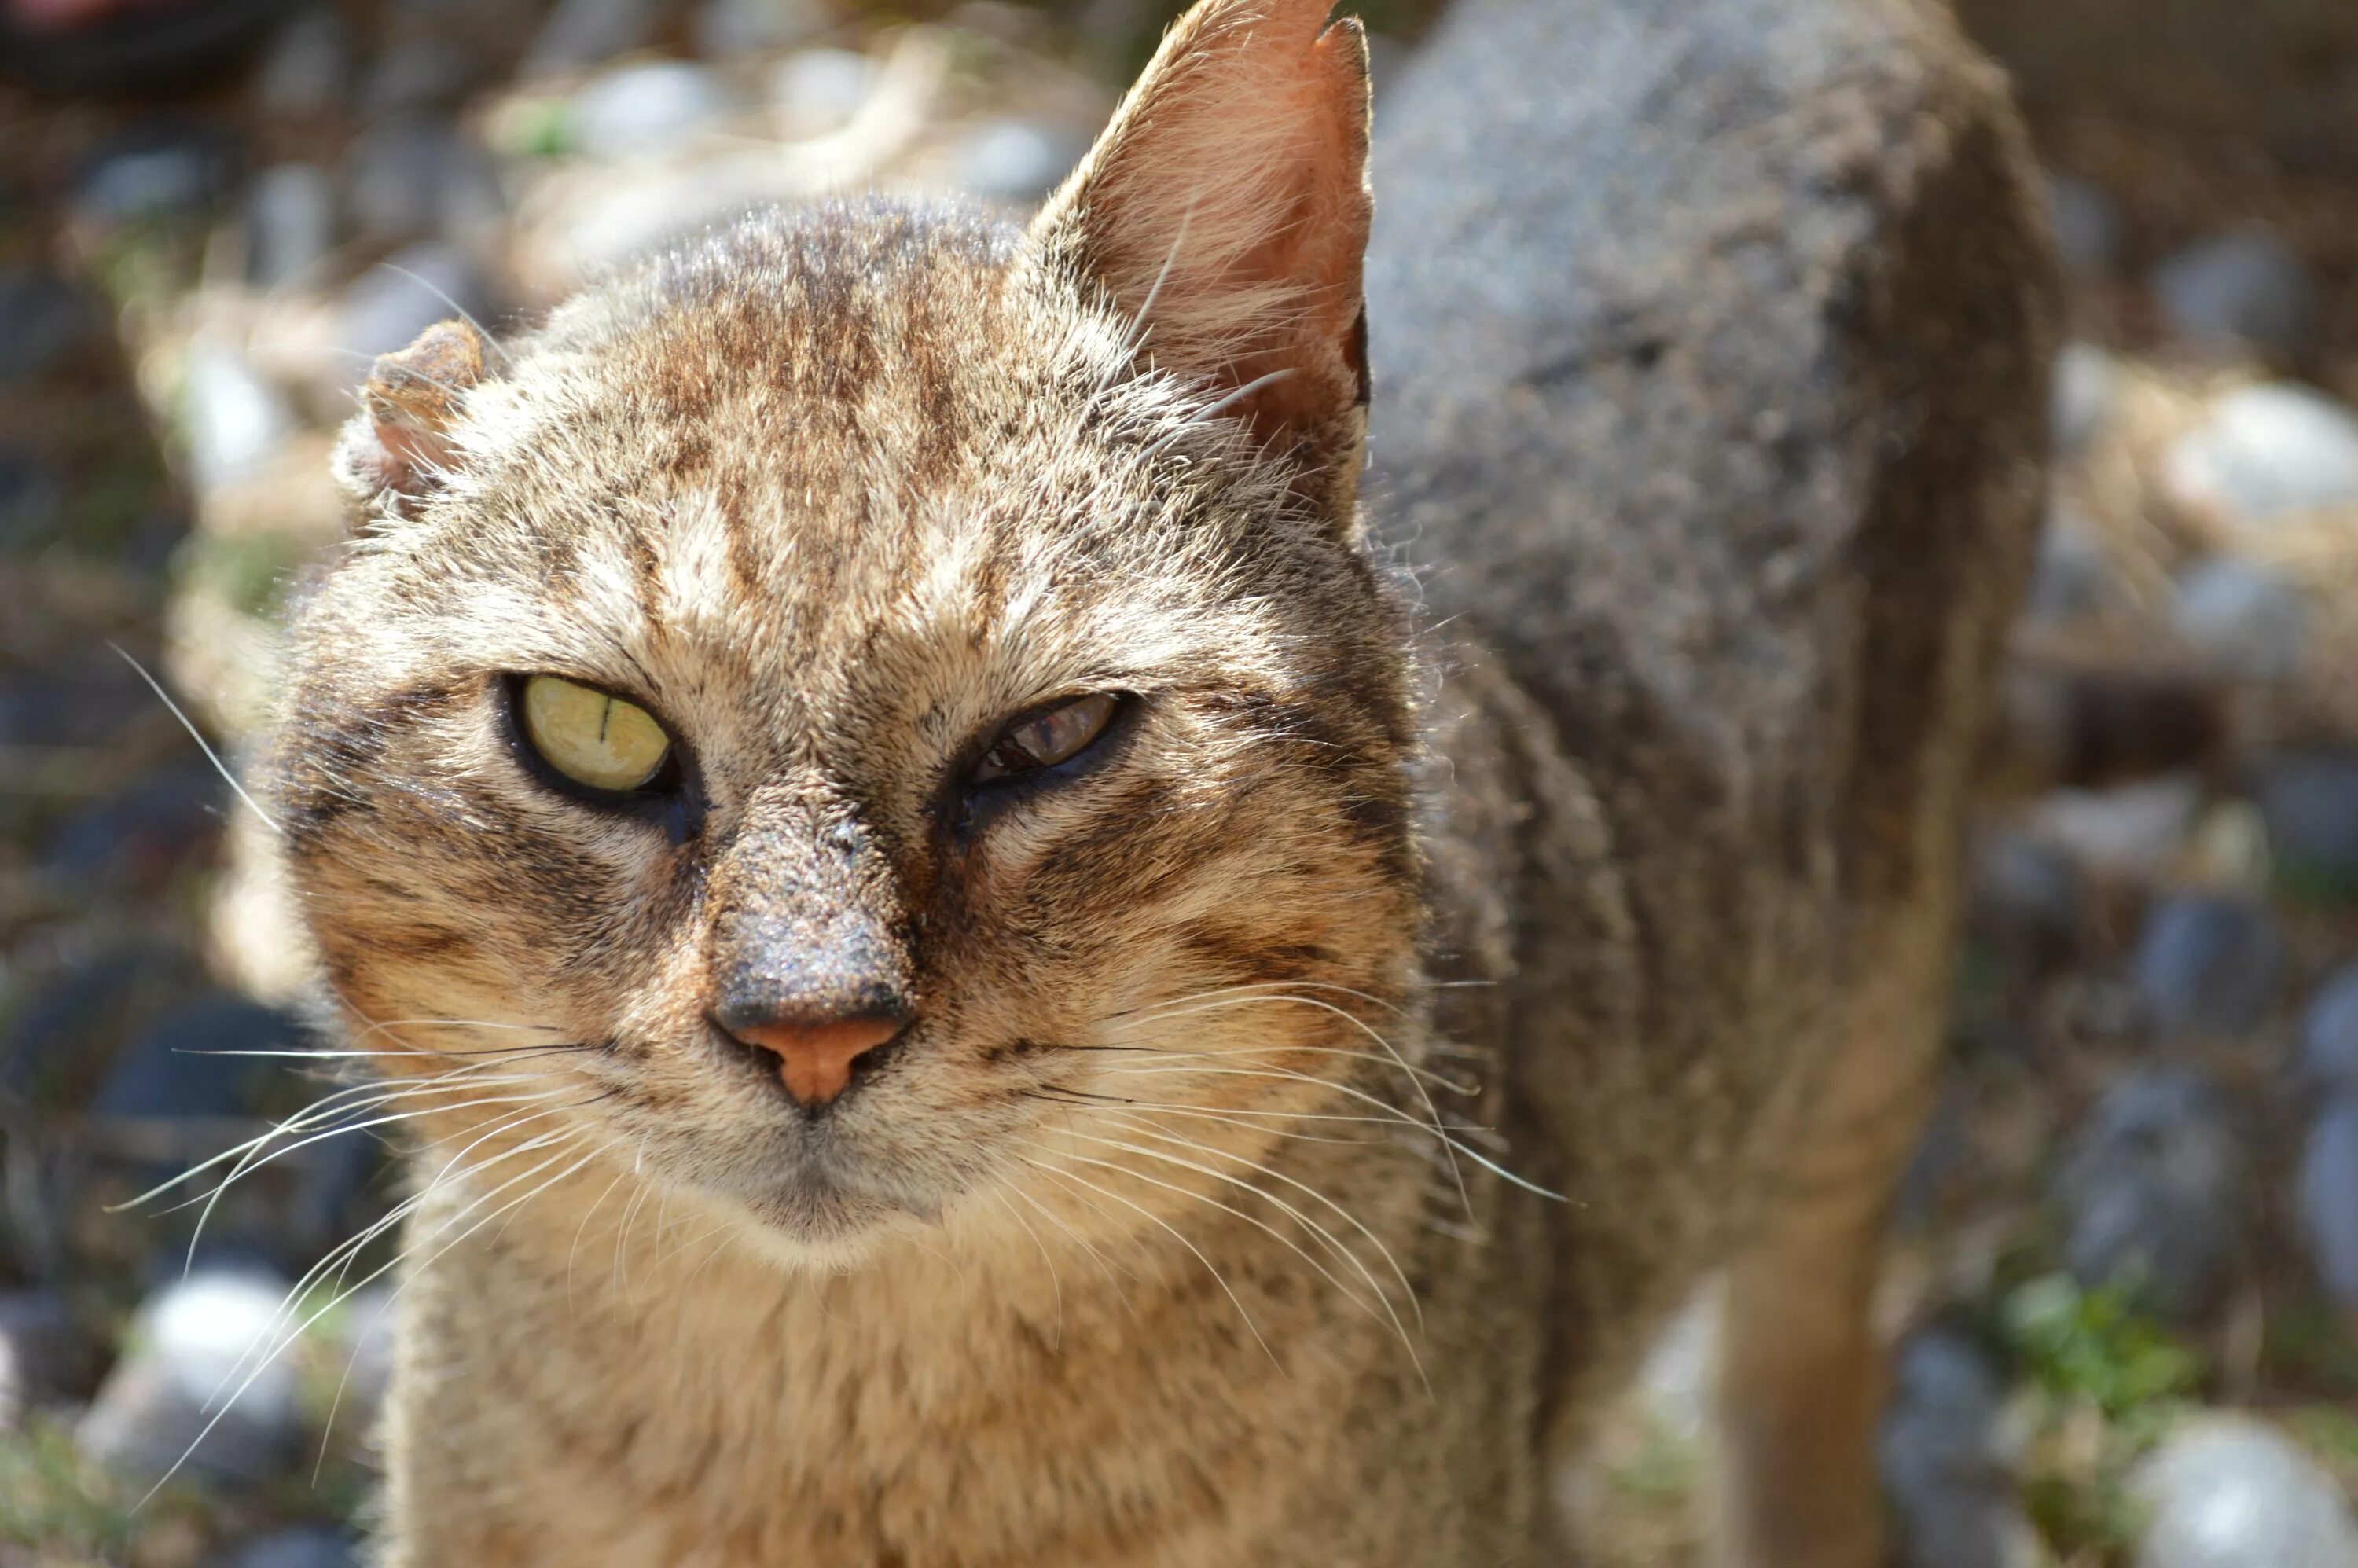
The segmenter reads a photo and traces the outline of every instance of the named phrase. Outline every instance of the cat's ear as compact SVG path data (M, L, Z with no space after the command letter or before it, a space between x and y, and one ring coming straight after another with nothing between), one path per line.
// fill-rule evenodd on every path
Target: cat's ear
M368 514L400 510L440 486L455 459L450 435L467 393L483 380L485 341L472 325L454 319L430 327L405 350L377 357L361 394L362 408L343 428L334 457L334 473L343 488Z
M1219 389L1271 445L1328 444L1346 428L1353 459L1368 393L1361 272L1372 211L1367 178L1369 103L1365 36L1353 18L1323 27L1331 0L1202 0L1174 27L1095 146L1035 221L1030 239L1041 259L1103 290L1134 324L1140 360Z

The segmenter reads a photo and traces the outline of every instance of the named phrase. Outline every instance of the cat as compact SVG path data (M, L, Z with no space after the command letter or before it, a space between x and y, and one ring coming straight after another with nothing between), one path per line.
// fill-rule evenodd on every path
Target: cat
M1554 1489L1639 1348L1705 1269L1728 1261L1724 1550L1759 1568L1865 1568L1881 1550L1869 1442L1878 1393L1867 1307L1879 1227L1935 1063L1965 779L2036 517L2053 297L2028 165L2001 84L1929 3L1704 0L1691 7L1466 0L1415 66L1380 144L1372 216L1366 44L1323 0L1201 0L1172 30L1087 157L1033 221L870 197L755 216L590 290L504 348L455 321L378 362L336 458L357 522L293 614L291 675L265 778L284 863L346 1035L416 1134L380 1556L386 1564L1376 1565L1477 1568L1574 1559ZM1358 493L1372 395L1379 481Z

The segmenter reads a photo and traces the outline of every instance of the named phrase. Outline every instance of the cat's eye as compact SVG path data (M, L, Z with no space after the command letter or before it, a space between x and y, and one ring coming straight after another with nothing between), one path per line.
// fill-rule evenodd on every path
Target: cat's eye
M626 795L644 790L665 773L674 748L669 734L644 708L604 691L552 675L534 675L523 678L515 698L519 733L540 760L563 778L594 792Z
M1120 697L1108 694L1093 694L1077 697L1015 720L1003 730L969 775L971 782L980 784L1035 772L1073 759L1102 736L1120 707Z

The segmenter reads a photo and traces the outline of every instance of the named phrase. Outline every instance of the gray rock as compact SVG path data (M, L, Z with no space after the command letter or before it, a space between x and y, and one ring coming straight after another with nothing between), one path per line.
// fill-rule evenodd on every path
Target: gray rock
M2201 240L2167 257L2155 267L2149 283L2165 324L2179 337L2198 345L2250 348L2284 360L2299 355L2313 339L2318 309L2315 287L2300 257L2276 234L2261 229L2246 229Z
M2329 978L2310 1002L2302 1025L2300 1068L2309 1086L2358 1097L2358 964L2346 966Z
M367 1430L383 1402L392 1379L396 1319L395 1284L389 1277L358 1290L343 1308L344 1342L340 1346L343 1381L343 1412L338 1420L351 1422L352 1430Z
M0 265L0 388L27 384L48 373L96 340L101 328L98 314L80 289L44 266Z
M589 157L611 161L666 151L689 139L727 114L732 106L731 94L715 72L702 66L684 61L655 61L622 68L591 80L573 95L570 106L574 143Z
M308 6L299 9L271 43L257 73L254 89L258 105L267 115L281 116L319 115L337 108L343 103L352 73L352 47L349 30L333 6Z
M2094 345L2077 341L2067 344L2057 356L2050 407L2051 435L2058 456L2073 456L2108 423L2118 402L2119 369L2112 356Z
M359 1561L353 1541L345 1532L323 1526L305 1525L278 1530L243 1543L223 1561L220 1568L352 1568Z
M277 1078L284 1063L243 1053L305 1050L311 1038L296 1018L231 992L192 1000L175 1009L126 1051L92 1100L92 1114L110 1118L226 1119L253 1113L265 1088Z
M216 773L200 758L135 773L127 783L76 807L47 826L35 846L32 864L43 880L62 892L70 890L83 896L157 891L218 838L226 791Z
M1644 1411L1661 1431L1688 1445L1705 1441L1713 1424L1723 1318L1722 1290L1713 1285L1697 1290L1658 1337L1640 1364L1634 1387Z
M2216 672L2237 679L2265 683L2289 680L2303 668L2309 646L2309 605L2297 584L2268 566L2231 556L2215 556L2194 561L2177 576L2169 614L2172 631Z
M2156 1315L2181 1324L2198 1323L2218 1305L2241 1268L2252 1213L2251 1173L2232 1105L2211 1079L2189 1070L2162 1069L2133 1073L2108 1089L2073 1135L2056 1184L2055 1201L2065 1224L2064 1259L2082 1285L2120 1290Z
M365 119L419 111L447 112L459 106L483 77L482 57L440 31L407 38L385 51L370 68L359 92L361 116Z
M2337 1303L2346 1310L2358 1310L2358 1096L2345 1087L2329 1098L2309 1130L2300 1176L2299 1195L2302 1227L2320 1279Z
M2058 252L2071 271L2090 278L2111 275L2119 265L2123 225L2118 205L2107 192L2092 183L2069 175L2054 174L2049 177L2050 216Z
M129 1351L109 1374L76 1431L83 1450L134 1482L152 1482L187 1455L184 1472L225 1486L249 1487L269 1482L297 1456L300 1435L295 1372L278 1350L284 1327L278 1317L285 1281L254 1270L205 1270L164 1288L143 1303L131 1335Z
M219 192L222 182L221 151L191 137L130 146L102 156L85 175L72 199L76 216L93 226L109 226L144 220L184 218L201 211Z
M2113 564L2099 543L2093 525L2068 503L2058 502L2050 505L2037 546L2032 576L2023 611L2034 625L2062 626L2116 606L2125 597Z
M63 517L63 490L56 478L37 458L10 447L0 447L0 556L29 552L51 542L58 535Z
M2038 835L2061 847L2085 869L2106 875L2146 881L2158 878L2180 853L2201 805L2201 783L2189 774L2167 774L2104 789L2071 789L2053 792L2038 802L2031 817Z
M706 59L731 61L787 48L814 37L833 24L836 18L820 0L707 0L696 12L692 27L697 50Z
M557 0L525 53L522 70L528 76L583 70L646 44L665 7L660 0Z
M153 1014L175 1002L189 985L187 959L167 949L141 944L81 955L42 980L13 1006L0 1035L0 1087L15 1097L46 1108L84 1104L105 1075L123 1041L143 1027Z
M344 297L340 318L340 345L358 356L350 360L349 378L355 385L366 377L369 358L405 348L431 324L464 314L487 322L493 309L482 275L467 256L452 246L429 243L407 247L352 281Z
M348 148L342 168L347 212L353 230L363 237L394 241L436 236L461 242L475 238L503 210L496 173L486 156L439 116L406 114L391 116L365 129Z
M951 156L950 178L962 189L986 200L1029 204L1044 197L1069 172L1087 148L1087 139L1066 126L1018 118L987 120L968 133Z
M2276 753L2257 762L2251 786L2266 828L2270 852L2280 875L2317 891L2341 895L2358 894L2358 751L2322 750Z
M289 163L270 168L256 178L247 201L248 279L260 287L272 288L313 276L335 244L336 189L331 176L313 164Z
M2000 1419L2006 1386L2001 1371L1975 1343L1945 1328L1919 1329L1901 1343L1894 1357L1894 1389L1880 1428L1878 1453L1882 1483L1897 1523L1897 1560L1901 1568L2025 1568L2037 1562L2035 1531L2015 1498L2009 1445Z
M287 438L298 427L294 413L274 387L254 372L233 348L215 338L200 335L189 344L183 364L180 411L190 477L200 492L252 475L266 466Z
M59 1294L49 1291L0 1292L0 1433L13 1426L19 1412L27 1407L79 1400L87 1397L97 1382L103 1364L99 1344Z
M2331 1478L2292 1442L2269 1426L2248 1417L2209 1413L2173 1434L2138 1467L2130 1491L2149 1513L2134 1561L2136 1568L2358 1568L2358 1528Z
M2180 501L2216 510L2241 524L2264 524L2292 511L2358 503L2358 415L2309 387L2288 384L2268 384L2244 387L2218 399L2202 423L2179 438L2163 456L2164 481Z
M2234 1035L2258 1024L2277 998L2287 965L2286 945L2275 915L2265 905L2231 896L2190 892L2163 899L2149 911L2134 960L2134 979L2141 998L2158 1029L2166 1036Z
M873 91L879 71L875 60L860 51L837 48L816 48L800 50L780 62L770 74L766 92L790 136L808 136L834 130L851 119Z
M2065 949L2076 945L2081 931L2085 896L2084 879L2070 856L2055 846L2028 834L2004 828L1992 828L1975 835L1970 862L1971 906L1975 928L2007 935L2043 949Z

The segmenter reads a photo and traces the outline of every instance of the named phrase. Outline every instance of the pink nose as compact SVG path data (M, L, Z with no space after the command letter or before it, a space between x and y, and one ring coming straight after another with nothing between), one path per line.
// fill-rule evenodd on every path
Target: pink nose
M743 1044L768 1051L779 1057L781 1079L790 1098L808 1109L826 1106L842 1094L849 1082L854 1063L864 1054L892 1041L901 1032L901 1020L883 1016L862 1016L816 1022L765 1022L737 1027L730 1032Z

